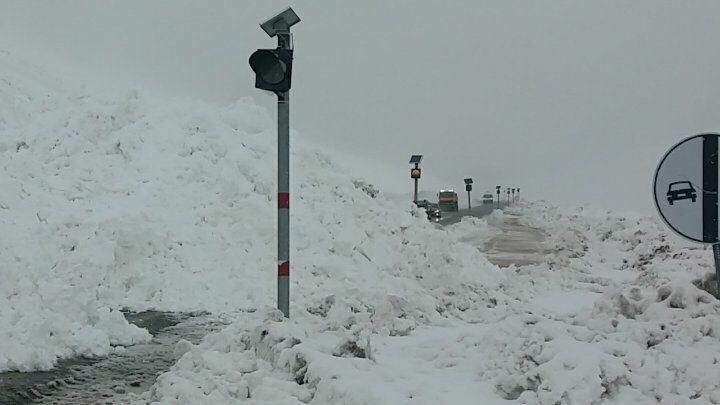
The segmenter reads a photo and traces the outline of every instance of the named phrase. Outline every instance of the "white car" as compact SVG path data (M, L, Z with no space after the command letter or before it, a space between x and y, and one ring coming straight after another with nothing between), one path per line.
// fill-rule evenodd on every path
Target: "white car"
M487 193L482 196L482 200L483 204L491 204L494 202L494 198L492 194Z

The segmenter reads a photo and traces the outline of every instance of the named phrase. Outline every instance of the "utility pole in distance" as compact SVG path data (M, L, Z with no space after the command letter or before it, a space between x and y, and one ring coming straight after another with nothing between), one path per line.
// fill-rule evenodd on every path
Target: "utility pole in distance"
M291 87L291 79L293 52L293 43L290 28L301 20L289 6L284 11L264 22L260 26L271 38L277 35L278 45L276 49L259 49L252 54L249 60L250 66L256 74L255 88L271 91L277 95L278 129L278 231L277 258L278 262L277 275L278 286L277 307L287 317L289 317L290 240L289 207L290 196L289 133L289 91Z

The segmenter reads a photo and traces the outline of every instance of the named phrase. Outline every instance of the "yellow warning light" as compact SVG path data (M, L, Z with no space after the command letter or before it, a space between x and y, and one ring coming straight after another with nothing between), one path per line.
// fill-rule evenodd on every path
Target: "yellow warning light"
M411 171L411 178L416 179L414 178L419 178L421 177L421 173L420 169L416 168L413 168Z

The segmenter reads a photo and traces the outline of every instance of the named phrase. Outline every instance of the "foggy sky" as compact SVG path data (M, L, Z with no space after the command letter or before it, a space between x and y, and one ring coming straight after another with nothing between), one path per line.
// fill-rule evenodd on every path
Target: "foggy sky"
M137 83L158 91L224 104L248 95L274 111L274 97L253 88L254 79L246 61L254 49L275 47L275 40L267 37L257 24L291 4L303 21L294 27L296 49L291 106L292 125L301 136L345 153L351 165L374 161L362 168L372 181L407 192L412 190L407 162L410 154L424 153L424 173L435 179L420 182L428 191L444 185L462 189L462 177L474 176L477 191L493 188L496 184L519 186L529 198L652 213L651 179L662 153L679 139L696 133L720 131L720 54L716 43L720 37L720 1L669 2L643 1L491 1L469 0L441 1L185 1L0 1L0 34L15 45L46 49L98 71L106 79L117 83Z

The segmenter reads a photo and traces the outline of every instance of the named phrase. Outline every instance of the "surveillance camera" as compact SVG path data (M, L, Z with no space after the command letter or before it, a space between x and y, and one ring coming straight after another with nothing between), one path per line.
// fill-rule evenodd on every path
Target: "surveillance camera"
M261 28L271 37L276 36L278 32L287 32L290 27L300 22L300 19L290 6L288 8L260 25Z

